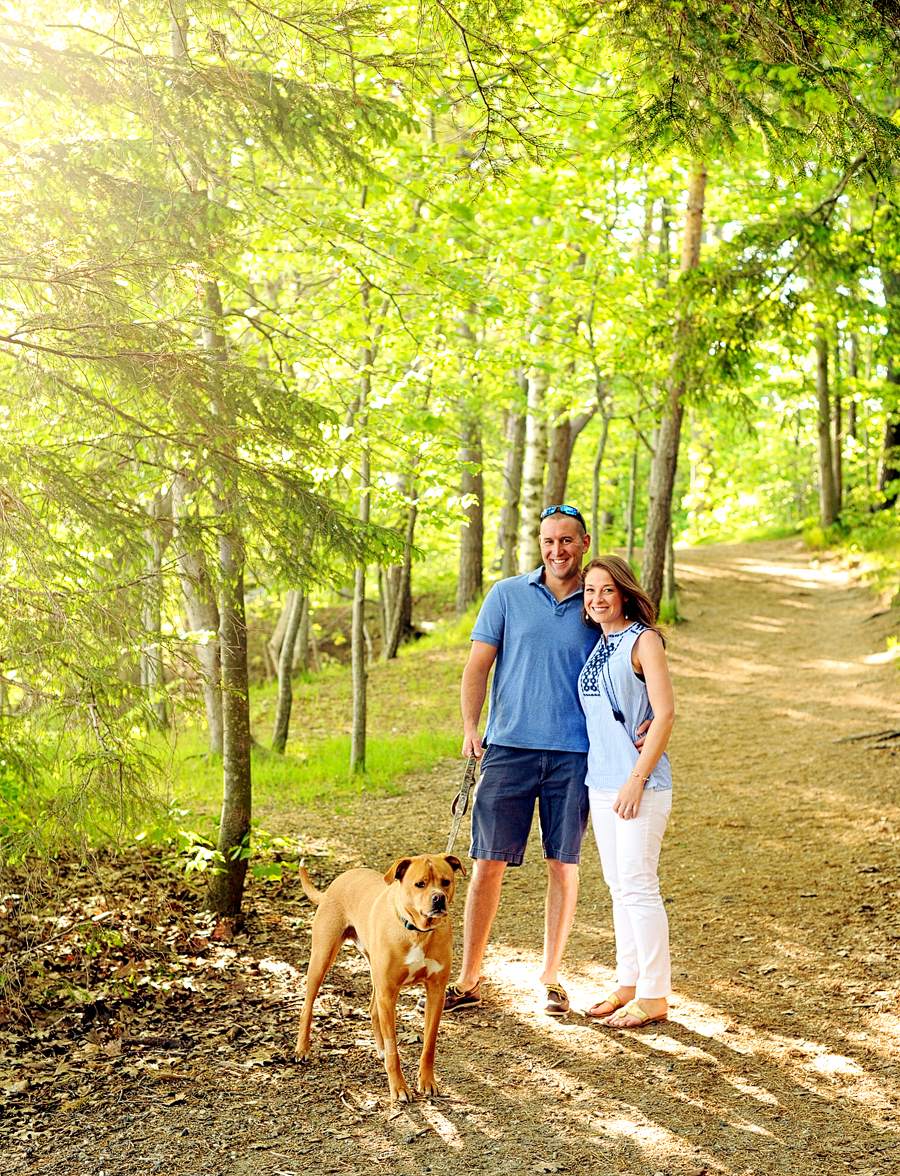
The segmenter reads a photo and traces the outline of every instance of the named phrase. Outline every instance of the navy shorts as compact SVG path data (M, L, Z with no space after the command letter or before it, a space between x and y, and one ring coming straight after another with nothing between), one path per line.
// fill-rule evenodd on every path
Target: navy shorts
M514 866L522 865L533 817L534 805L538 801L543 857L578 865L581 860L581 845L587 825L589 810L588 791L584 784L587 762L587 753L536 750L491 745L485 750L481 763L481 777L475 792L472 813L472 840L469 855L474 859L505 861Z

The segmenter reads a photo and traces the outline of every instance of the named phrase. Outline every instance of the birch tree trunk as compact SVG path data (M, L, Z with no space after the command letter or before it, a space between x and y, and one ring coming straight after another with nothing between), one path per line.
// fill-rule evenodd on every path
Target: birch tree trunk
M351 775L365 772L366 759L367 709L367 655L365 617L366 567L362 565L355 570L351 628L352 711L350 770ZM371 379L377 344L372 336L369 309L370 288L366 281L361 296L366 330L368 338L361 351L359 389L355 425L360 441L360 463L359 484L360 490L359 517L361 522L368 525L370 513L370 451L367 437L369 400L371 389ZM386 308L382 306L382 323Z
M637 492L637 483L639 452L639 444L636 440L632 453L630 464L628 498L626 514L626 559L630 564L634 557L635 543L635 516Z
M219 612L204 553L197 531L196 519L191 517L188 499L190 483L184 472L179 472L172 481L173 532L176 551L176 565L184 604L187 632L203 635L190 647L197 658L207 722L209 750L212 755L223 755L223 718L219 642Z
M599 510L600 473L605 455L609 429L610 415L604 411L601 426L601 431L598 440L592 467L591 490L591 533L595 540L595 552L600 549L596 546L601 532L601 524Z
M507 418L505 435L506 439L506 450L503 475L503 500L498 538L501 549L501 577L506 578L517 574L516 546L518 534L526 423L525 413L510 412ZM522 382L524 388L524 376Z
M835 345L834 352L834 374L833 378L834 392L834 405L832 446L833 476L836 515L840 515L842 509L843 487L843 478L842 457L843 435L841 377L841 367L840 363L841 353L840 336L838 332L838 341Z
M162 577L162 564L163 554L171 536L171 525L166 525L164 519L171 511L171 499L169 495L163 497L158 490L146 510L153 522L144 532L144 538L150 550L142 585L142 626L144 637L141 654L141 687L154 723L159 730L168 727L167 705L164 686L164 676L161 643L163 586Z
M352 710L350 774L356 774L365 772L367 720L367 656L365 622L366 567L361 565L355 570L351 628ZM360 469L360 485L363 490L360 502L359 517L362 522L369 522L369 452L366 446L361 454ZM368 414L361 410L358 420L365 422ZM365 402L361 397L360 409L365 410Z
M311 628L310 616L309 597L304 593L301 608L301 618L293 651L292 668L295 672L308 673L310 664L309 651L310 632Z
M815 340L816 358L816 384L818 404L818 455L820 522L823 527L830 527L836 520L836 498L834 478L834 466L831 439L831 411L828 372L828 348L822 324L818 323Z
M286 746L292 705L292 676L294 646L301 623L302 614L306 606L306 599L304 593L295 590L277 662L278 680L278 693L272 740L272 750L283 754Z
M297 594L295 590L290 589L286 591L281 611L271 636L266 644L267 650L272 663L275 668L277 678L277 669L284 640L294 603Z
M549 383L549 368L533 364L528 373L526 430L524 451L519 540L519 573L528 573L541 565L539 536L544 472L547 455L547 424L544 402ZM533 324L529 339L532 350L539 356L547 339L544 318L549 304L548 277L540 276L530 297Z
M459 462L464 463L461 474L460 494L472 499L463 509L467 520L460 529L460 555L455 608L457 620L481 594L483 585L483 548L484 544L483 521L484 483L482 465L482 446L479 421L473 415L468 415L463 419Z
M644 546L642 581L644 589L657 607L662 596L666 543L671 517L672 496L677 466L684 395L687 388L687 367L690 344L690 323L687 307L682 307L677 316L673 344L673 353L662 418L659 425L658 438L651 463L648 492L648 512ZM685 275L699 266L707 172L706 165L695 161L690 175L680 267L680 274Z

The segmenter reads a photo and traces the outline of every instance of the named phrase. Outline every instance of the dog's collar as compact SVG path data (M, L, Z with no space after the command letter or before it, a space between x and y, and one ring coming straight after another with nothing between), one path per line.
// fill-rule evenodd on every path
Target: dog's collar
M435 927L424 929L419 928L412 923L411 923L398 913L398 917L400 921L405 927L407 930L414 931L421 934L429 933L433 931Z

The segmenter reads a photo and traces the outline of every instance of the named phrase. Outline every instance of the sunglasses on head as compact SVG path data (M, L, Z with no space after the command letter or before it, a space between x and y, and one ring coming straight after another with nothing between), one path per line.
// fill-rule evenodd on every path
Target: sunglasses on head
M560 513L567 516L576 518L586 532L586 525L583 517L577 509L569 505L562 504L547 507L541 511L540 518L542 520L556 513Z

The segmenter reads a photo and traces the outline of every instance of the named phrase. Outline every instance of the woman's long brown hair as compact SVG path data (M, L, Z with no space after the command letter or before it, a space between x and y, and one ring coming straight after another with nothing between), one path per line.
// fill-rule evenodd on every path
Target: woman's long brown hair
M639 622L657 633L665 646L665 638L656 623L658 614L656 608L639 583L629 563L619 556L609 554L592 559L582 570L583 579L592 569L602 569L608 572L614 583L623 595L623 614L626 620ZM588 615L586 606L582 607L582 620L590 628L599 629L602 627Z

